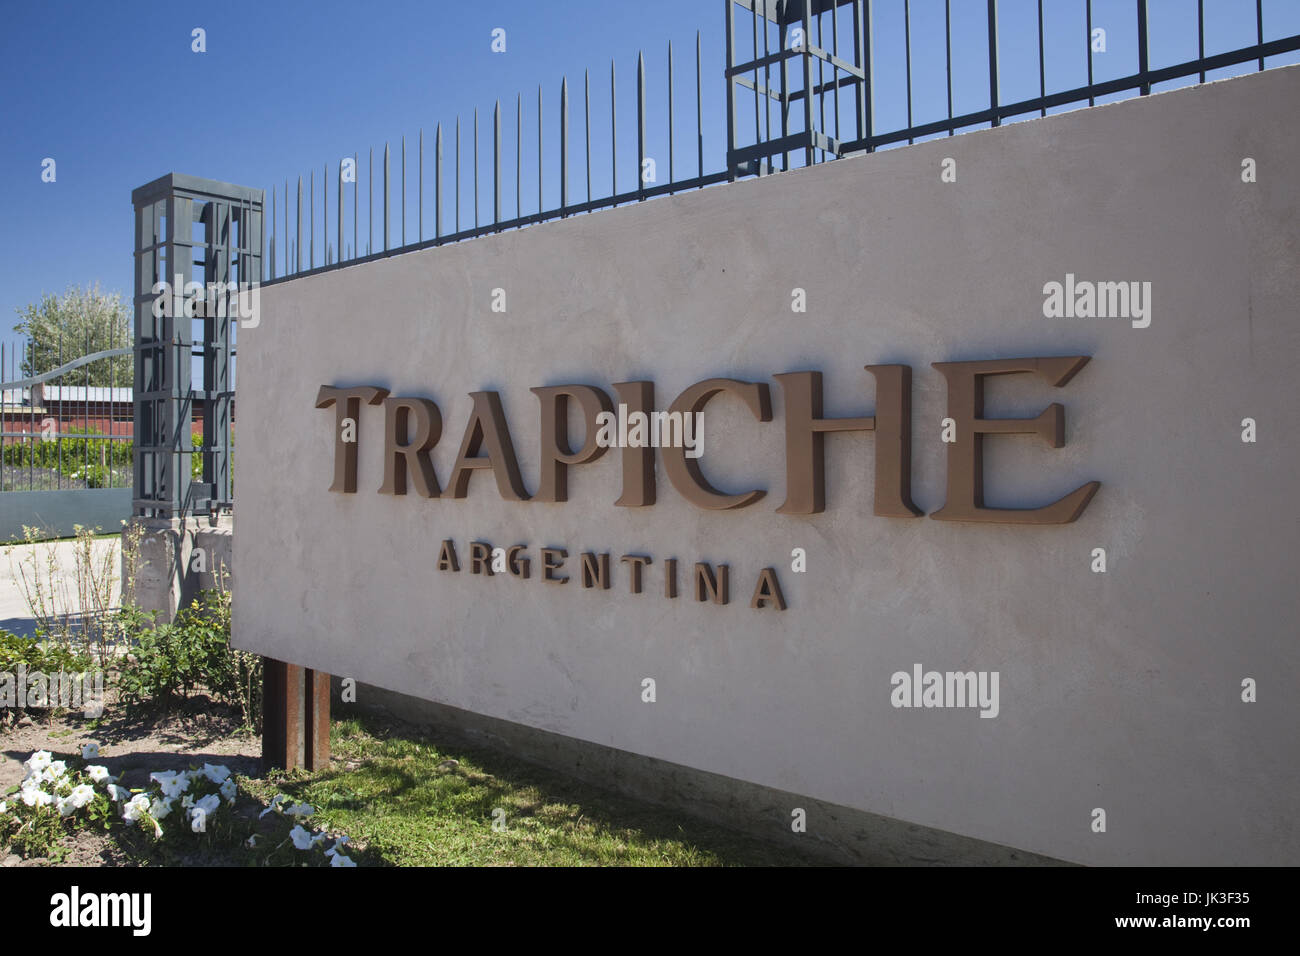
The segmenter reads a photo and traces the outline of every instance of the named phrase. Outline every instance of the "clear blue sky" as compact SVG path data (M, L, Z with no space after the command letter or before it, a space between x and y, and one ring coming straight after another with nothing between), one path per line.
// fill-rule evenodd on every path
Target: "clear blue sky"
M15 309L49 292L95 281L128 297L132 291L132 189L172 170L269 190L316 170L318 203L324 163L334 176L340 157L375 147L377 164L385 141L392 143L396 176L400 137L408 136L408 241L415 236L415 144L421 126L426 134L426 235L432 231L431 162L433 124L461 117L464 142L463 226L473 219L469 159L473 109L480 109L481 170L491 161L491 107L500 98L504 113L507 216L514 212L514 109L516 94L524 94L524 212L536 208L535 101L540 82L545 100L546 206L558 204L558 93L562 75L570 79L572 194L584 196L581 85L584 68L592 70L594 194L609 192L609 65L618 65L619 186L625 190L635 178L635 62L640 49L647 57L649 148L666 180L665 48L671 39L677 55L677 178L694 172L694 41L701 31L706 173L722 169L725 144L722 0L576 0L452 3L225 0L220 4L49 2L6 1L0 39L3 146L0 157L0 338L12 344ZM915 122L945 115L943 0L911 0ZM902 0L875 0L877 133L905 125ZM953 0L955 109L959 113L988 105L984 5L980 0ZM1000 0L1003 102L1038 93L1036 0ZM1083 0L1047 0L1047 90L1079 86L1085 79ZM1152 67L1190 59L1196 54L1196 0L1151 0ZM1094 25L1107 28L1108 52L1094 57L1096 79L1125 75L1137 68L1133 0L1094 0ZM1254 0L1206 0L1207 54L1255 42ZM1300 32L1300 0L1264 0L1266 40ZM491 216L490 180L484 175L480 191L481 216ZM57 183L40 181L44 157L57 160ZM205 28L207 52L191 52L191 30ZM491 52L491 30L506 29L506 53ZM1269 66L1300 61L1295 54L1270 60ZM361 184L363 246L366 183Z

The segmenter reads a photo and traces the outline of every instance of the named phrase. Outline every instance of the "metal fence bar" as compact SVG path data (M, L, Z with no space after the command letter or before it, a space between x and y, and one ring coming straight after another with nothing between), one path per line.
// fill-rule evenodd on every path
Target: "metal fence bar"
M1043 0L1037 1L1038 47L1039 69L1040 89L1039 94L1041 98L1046 95L1045 74L1045 56L1044 27ZM1046 116L1046 108L1040 110L1040 116Z
M703 142L702 119L701 65L700 33L697 29L696 44L696 95L697 117L697 177L703 177L703 155L704 151Z
M592 197L591 186L591 134L590 111L590 92L589 71L584 69L584 100L585 144L586 171L585 176L587 201L590 202Z
M753 67L751 80L755 91L759 87L758 64L760 60L758 50L758 39L757 34L759 17L752 17L752 29ZM754 138L756 143L763 140L761 129L759 109L760 97L755 94L754 101ZM760 164L759 175L765 174L763 168Z
M328 221L328 162L323 167L322 190L323 223L322 238L324 249L324 262L326 266L330 264L329 232Z
M831 11L832 37L832 55L837 61L839 57L838 27L839 11L837 6L832 6ZM833 88L833 107L835 119L835 137L837 141L841 139L840 124L840 106L839 99L840 83L836 81Z
M810 135L813 129L812 112L812 73L811 58L808 54L807 48L811 45L811 3L805 1L802 11L802 22L804 50L802 55L803 71L804 131ZM805 150L805 165L812 165L814 158L814 151L811 140ZM764 95L766 101L766 91ZM760 163L765 162L760 159Z
M952 36L951 27L951 0L945 0L945 53L946 75L947 115L950 125L953 116L953 97L952 76L951 43ZM949 137L955 135L955 130L950 126L948 130Z
M998 83L998 46L997 23L997 0L987 0L988 21L990 107L994 112L992 126L1000 126L1000 119L996 112L998 105L999 94Z
M473 115L473 147L472 151L473 159L473 203L474 223L475 227L479 227L479 155L478 150L479 144L478 111L475 107Z
M538 215L540 216L544 208L543 191L543 99L542 88L539 83L538 90L537 115L537 159L538 181Z
M735 107L736 84L729 80L727 84L726 109L728 142L733 143L739 140L738 118ZM735 5L729 0L725 1L725 47L726 63L729 65L735 62L734 21L735 15ZM697 130L701 122L698 118L700 110L699 87L699 36L697 31ZM735 178L732 164L728 163L729 180Z
M516 162L516 218L522 216L522 96L520 92L517 96Z
M768 62L770 54L770 33L766 16L766 8L760 17L755 17L755 26L762 18L763 34L764 62L763 68L764 74L763 87L765 91L770 89L770 68ZM765 94L763 98L764 138L771 140L771 100ZM756 105L759 100L756 95Z
M823 29L824 10L816 16L817 46L821 51L825 49ZM823 133L826 129L825 114L825 95L818 95L818 110L819 114L818 127ZM817 89L822 90L824 86L824 72L825 62L824 57L819 56L817 60ZM908 46L908 79L909 89L908 93L909 111L911 102L910 85L910 37L907 42ZM834 89L838 89L838 84L833 84ZM910 14L909 16L909 30L910 28ZM836 69L832 65L832 70Z
M617 195L617 123L616 100L615 61L611 59L610 77L611 125L611 192Z
M63 469L63 441L57 442L58 460L58 472L56 478L56 487L61 488ZM61 333L58 340L58 359L60 367L64 364L63 353L63 338Z
M34 435L35 425L35 407L31 404L29 414L28 433ZM29 344L29 366L33 371L35 367L35 345L34 341ZM31 487L30 482L34 479L35 457L34 453L29 456L29 487Z
M1140 95L1146 95L1150 94L1150 83L1145 81L1149 71L1149 57L1147 4L1146 0L1136 0L1137 12L1139 75L1145 79L1140 88Z
M638 185L638 199L644 199L645 176L646 172L645 135L645 78L643 53L639 51L637 66L637 132L638 154L637 179Z
M1198 0L1198 59L1204 61L1205 57L1204 14L1204 0ZM1203 66L1199 73L1199 82L1204 83L1206 79L1206 72Z
M668 83L667 87L668 107L668 146L669 182L674 182L674 134L673 111L674 102L673 91L673 52L672 41L668 43Z
M905 65L906 85L907 123L909 128L913 126L912 66L911 24L910 9L910 0L904 0ZM914 143L914 138L909 138L909 144Z
M562 78L560 112L560 146L561 150L560 167L560 216L565 217L568 203L568 98L567 77Z
M501 134L500 102L498 98L494 106L493 161L493 222L498 224L501 220Z
M1095 105L1095 98L1091 93L1094 83L1092 48L1092 0L1086 0L1085 33L1085 48L1087 56L1087 87L1090 92L1088 100L1090 106Z
M860 20L855 31L858 35L857 41L861 46L861 57L867 82L865 91L860 85L856 87L859 97L859 110L860 138L865 138L869 143L874 133L874 59L872 53L872 32L873 0L865 0L863 13L859 19L856 5L855 18Z
M1256 0L1257 30L1257 43L1262 49L1264 42L1262 0ZM1265 57L1261 54L1258 59L1258 68L1261 72L1265 69Z

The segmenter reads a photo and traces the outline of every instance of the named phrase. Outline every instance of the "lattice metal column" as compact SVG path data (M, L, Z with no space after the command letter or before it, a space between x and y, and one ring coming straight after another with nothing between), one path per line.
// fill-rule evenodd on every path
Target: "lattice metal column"
M177 518L230 510L232 499L230 460L233 398L234 323L239 319L231 284L250 302L248 292L260 285L263 242L263 191L171 173L132 192L136 228L134 432L134 514L149 518ZM202 482L191 481L192 425L196 401L202 401ZM201 356L202 382L194 388L193 359Z
M845 155L844 144L871 136L869 64L871 0L726 0L727 166L730 177L774 172L790 168L790 154L802 152L804 166ZM750 112L753 117L753 134L748 134ZM774 105L778 116L774 131L772 114Z

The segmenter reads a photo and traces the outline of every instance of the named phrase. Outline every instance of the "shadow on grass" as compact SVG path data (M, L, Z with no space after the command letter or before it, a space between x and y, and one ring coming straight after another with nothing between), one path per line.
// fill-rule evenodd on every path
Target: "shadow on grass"
M357 862L384 865L504 864L509 865L824 865L826 860L814 853L768 841L701 820L675 809L649 804L487 748L459 744L445 747L415 726L372 714L353 714L332 727L333 767L310 775L298 773L276 776L270 782L281 792L317 807L319 818L365 842L369 850Z

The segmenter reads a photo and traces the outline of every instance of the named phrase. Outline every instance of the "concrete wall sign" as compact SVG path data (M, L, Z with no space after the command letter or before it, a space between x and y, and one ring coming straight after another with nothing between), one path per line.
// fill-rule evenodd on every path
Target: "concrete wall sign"
M263 288L261 323L240 331L240 485L234 642L272 658L482 717L819 802L775 808L772 825L788 830L794 808L832 805L1061 859L1094 864L1294 864L1300 861L1300 696L1300 589L1295 588L1299 330L1300 182L1292 171L1300 148L1300 66L1280 69L813 166L307 275Z

